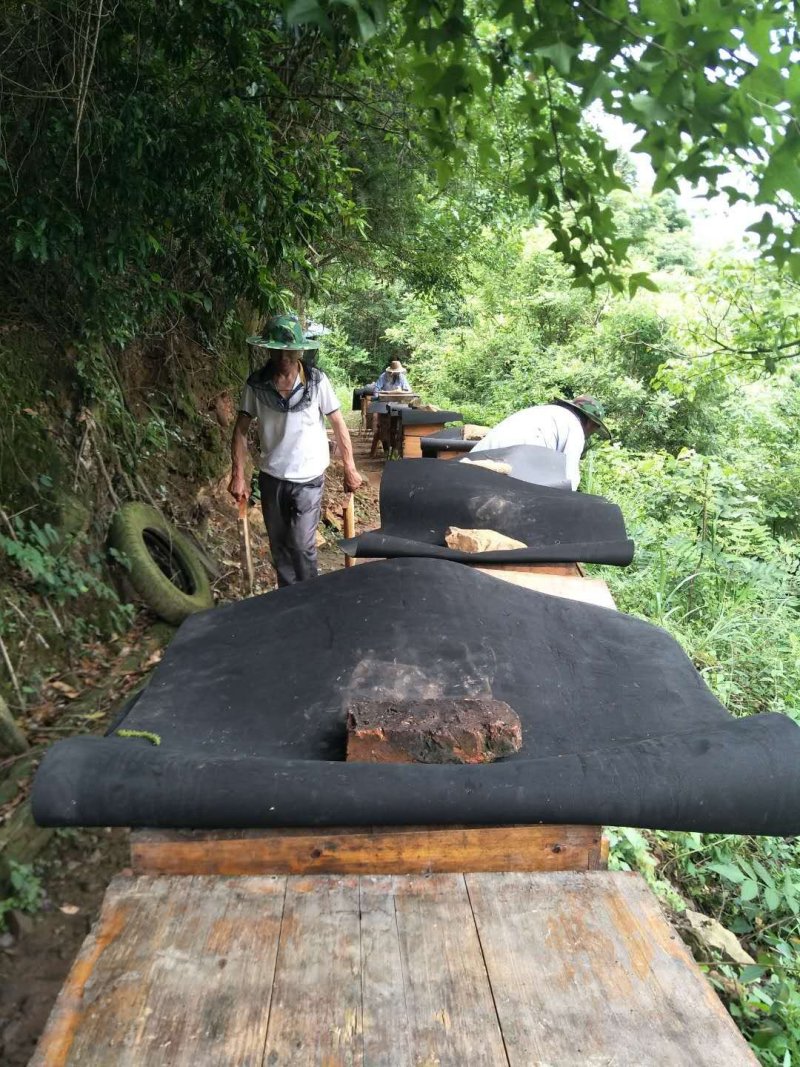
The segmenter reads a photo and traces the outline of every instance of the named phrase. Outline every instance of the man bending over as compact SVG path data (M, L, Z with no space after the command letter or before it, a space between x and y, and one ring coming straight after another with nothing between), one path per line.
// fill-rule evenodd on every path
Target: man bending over
M582 395L570 401L559 399L548 405L540 405L527 408L513 414L491 429L473 448L470 455L475 455L483 451L523 444L535 445L565 454L567 475L574 491L578 487L580 476L579 463L587 439L597 430L607 437L611 436L604 422L604 409L592 396Z

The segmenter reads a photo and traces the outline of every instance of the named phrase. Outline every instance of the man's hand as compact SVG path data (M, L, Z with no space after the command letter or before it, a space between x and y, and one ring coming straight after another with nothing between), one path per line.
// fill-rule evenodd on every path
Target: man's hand
M345 492L350 493L354 493L359 489L363 482L363 480L355 467L345 467L343 480Z
M250 491L243 474L240 470L233 473L228 485L228 491L237 502L243 499L249 499Z

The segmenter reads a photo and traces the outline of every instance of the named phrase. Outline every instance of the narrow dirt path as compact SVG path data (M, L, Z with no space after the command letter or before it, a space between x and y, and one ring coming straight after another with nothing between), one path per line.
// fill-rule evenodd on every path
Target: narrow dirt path
M57 831L37 861L45 894L41 909L33 915L14 914L9 932L0 935L0 1063L5 1067L23 1067L28 1063L56 997L83 940L96 919L107 885L114 875L126 869L129 859L129 831L121 829ZM104 692L92 690L92 676L87 674L82 700L92 707L85 722L70 714L69 707L56 707L43 730L55 730L53 735L42 734L48 741L76 732L102 732L127 691L143 681L154 665L153 641L144 639L160 627L163 641L164 625L152 620L148 630L145 616L137 621L134 640L127 642L141 648L141 663L127 664L110 687L106 676L116 659L110 649L105 660ZM215 559L220 564L220 576L215 582L216 593L226 602L238 598L236 511L225 492L225 479L198 491L207 542L213 546ZM356 463L367 483L356 499L356 527L358 531L378 525L377 496L384 460L368 456L372 437L351 429ZM257 571L257 591L264 592L273 587L274 575L268 561L268 542L258 508L250 509ZM326 542L319 548L320 568L324 574L342 567L345 559L335 543L341 535L335 525L321 527ZM325 505L334 520L340 516L345 496L341 482L341 469L334 460L328 477Z

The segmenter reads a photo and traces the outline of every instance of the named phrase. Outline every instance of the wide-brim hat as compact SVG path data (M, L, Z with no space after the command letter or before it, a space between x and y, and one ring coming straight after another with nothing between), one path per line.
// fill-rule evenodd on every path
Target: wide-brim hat
M406 369L399 360L394 360L387 366L386 371L388 373L397 374L402 373L406 373Z
M320 347L318 340L312 340L306 337L297 316L286 314L272 317L268 321L263 334L248 337L247 342L257 347L275 350L293 350L297 351L316 350Z
M604 408L594 397L587 395L581 395L570 400L563 398L555 398L554 403L568 408L588 418L595 423L606 438L611 439L612 435L604 421L605 415Z

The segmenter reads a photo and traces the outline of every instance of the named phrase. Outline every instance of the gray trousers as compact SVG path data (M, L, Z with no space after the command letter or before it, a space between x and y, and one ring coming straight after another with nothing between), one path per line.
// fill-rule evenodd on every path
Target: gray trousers
M320 519L324 481L324 475L307 483L299 483L278 479L260 471L259 482L262 510L268 535L279 588L317 576L316 532Z

